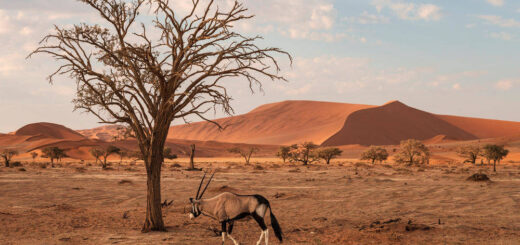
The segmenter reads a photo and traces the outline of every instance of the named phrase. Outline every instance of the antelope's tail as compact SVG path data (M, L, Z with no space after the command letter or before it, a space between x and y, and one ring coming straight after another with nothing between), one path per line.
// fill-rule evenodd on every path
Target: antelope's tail
M271 225L274 231L275 235L281 243L282 242L283 242L282 234L282 230L274 214L273 213L271 208L269 204L270 215L271 221Z

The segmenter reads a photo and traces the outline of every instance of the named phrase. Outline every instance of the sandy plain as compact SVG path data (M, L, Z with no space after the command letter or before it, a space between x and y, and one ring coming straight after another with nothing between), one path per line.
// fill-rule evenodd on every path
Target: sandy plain
M468 163L437 164L421 167L408 167L392 164L369 164L350 159L336 159L331 165L317 164L308 166L284 164L278 159L256 158L251 165L244 165L241 159L221 158L217 159L199 159L197 165L207 170L218 170L216 175L205 196L210 197L224 191L246 194L261 194L269 200L284 232L284 244L520 244L520 164L509 162L499 165L497 173L493 173L490 166L473 165ZM103 171L100 166L71 161L62 163L53 168L41 168L39 163L23 163L22 167L0 168L0 227L0 244L221 244L221 239L214 230L219 228L218 223L204 216L191 221L184 211L189 197L194 195L202 173L183 170L187 167L186 158L164 164L162 176L162 198L174 201L172 206L164 209L164 218L168 231L143 234L139 231L144 217L146 175L142 164L114 163L111 170ZM233 235L242 244L255 244L261 232L254 220L245 220L235 224ZM476 172L487 173L491 182L466 181L467 177ZM270 244L279 244L271 231Z

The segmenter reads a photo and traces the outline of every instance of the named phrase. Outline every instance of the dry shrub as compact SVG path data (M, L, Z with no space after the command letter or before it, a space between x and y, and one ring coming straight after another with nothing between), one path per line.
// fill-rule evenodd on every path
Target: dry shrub
M134 183L130 180L124 179L120 181L119 182L120 185L125 184L132 184Z
M24 168L19 168L18 170L22 172L25 172L27 170Z
M264 170L264 167L263 167L259 165L255 165L254 168L256 170Z
M476 173L467 178L468 181L490 181L489 177L485 174L481 173Z
M82 167L77 167L75 170L80 173L82 173L86 172L86 168Z
M178 168L183 167L178 163L173 163L171 166L171 168Z
M47 168L47 165L49 164L45 163L39 163L39 167L43 169Z
M15 162L11 162L9 165L9 167L22 167L23 166L21 162L17 161Z
M292 169L288 170L288 172L293 173L301 172L300 171L300 169L296 168L297 169Z
M126 171L133 172L138 171L130 167L127 168L123 169Z

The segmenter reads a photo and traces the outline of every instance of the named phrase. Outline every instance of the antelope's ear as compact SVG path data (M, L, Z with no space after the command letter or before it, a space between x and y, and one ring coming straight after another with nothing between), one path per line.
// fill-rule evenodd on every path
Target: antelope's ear
M189 199L191 204L192 202L193 204L193 198L190 197Z

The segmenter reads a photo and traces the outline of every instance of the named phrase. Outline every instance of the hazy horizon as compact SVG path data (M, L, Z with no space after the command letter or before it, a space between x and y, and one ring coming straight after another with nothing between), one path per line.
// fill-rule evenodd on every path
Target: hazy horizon
M392 100L398 100L409 106L432 113L514 121L520 121L520 114L515 113L520 104L518 97L520 90L520 48L520 3L509 0L475 0L470 2L436 1L377 0L369 1L298 0L284 1L267 0L263 1L243 1L256 18L235 28L248 35L261 34L264 38L260 45L283 48L295 57L292 69L286 60L281 60L288 83L264 81L264 93L250 94L249 88L243 84L230 84L229 88L237 114L243 114L263 104L289 100L309 100L373 105L381 105ZM50 86L45 78L58 66L49 56L38 56L28 60L24 59L37 45L39 40L52 29L53 24L64 26L81 22L100 23L96 13L80 2L67 0L40 0L12 1L0 0L0 41L4 47L0 52L0 116L0 133L11 132L29 123L42 122L58 123L74 129L85 129L99 126L97 119L87 113L72 112L75 82L64 76ZM180 12L186 8L185 1L175 1ZM229 1L217 1L225 8ZM214 117L223 117L220 112Z

